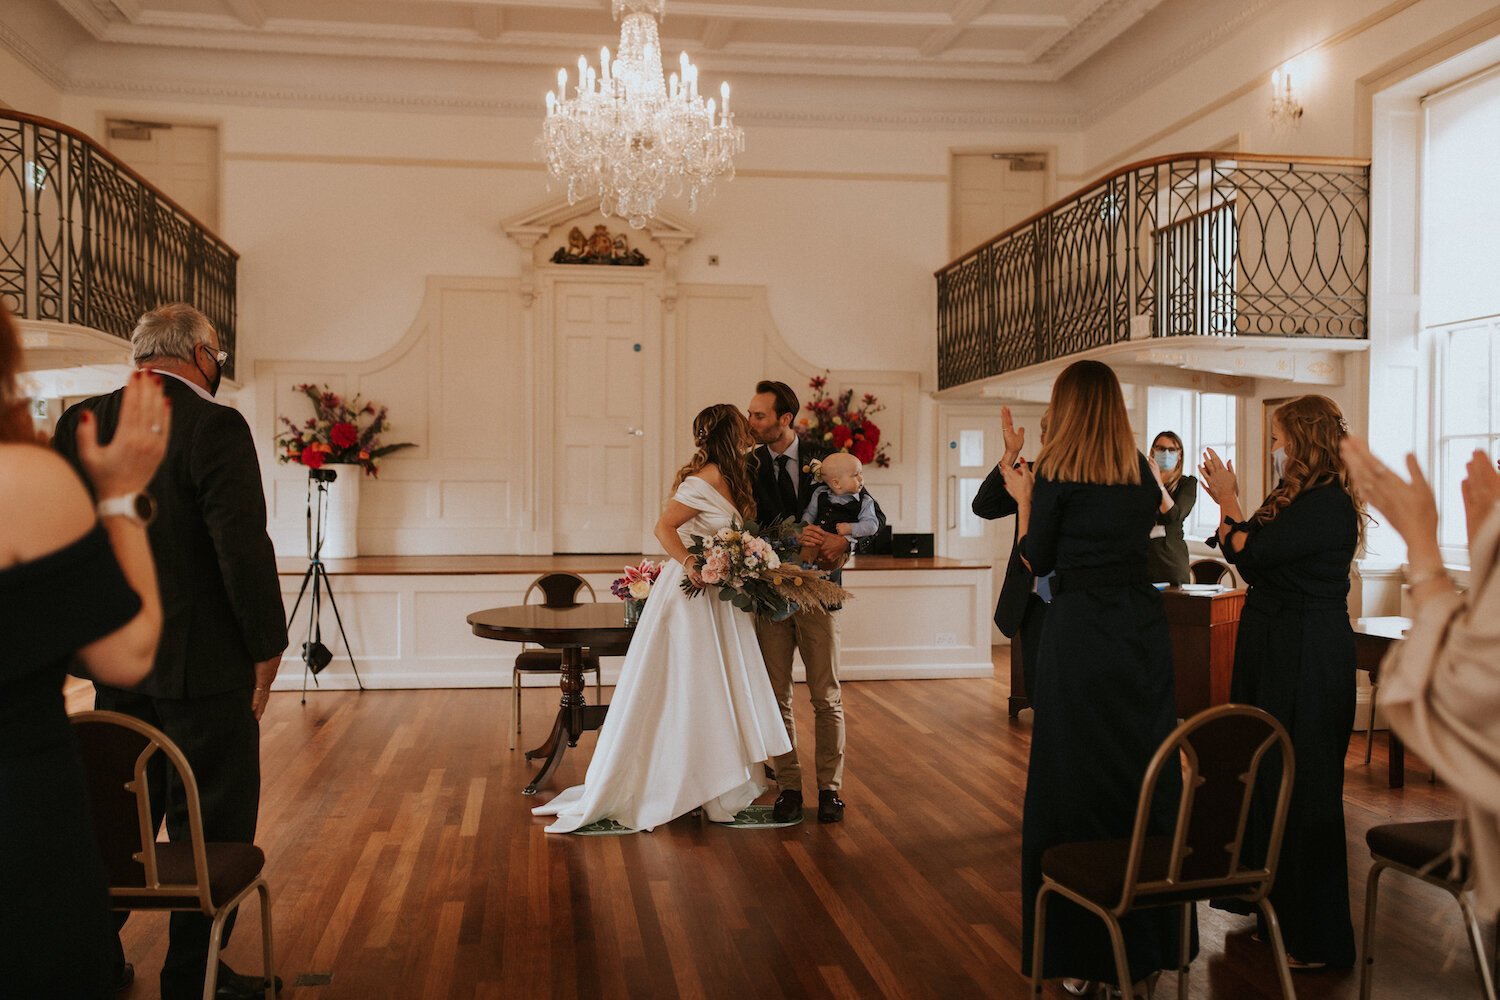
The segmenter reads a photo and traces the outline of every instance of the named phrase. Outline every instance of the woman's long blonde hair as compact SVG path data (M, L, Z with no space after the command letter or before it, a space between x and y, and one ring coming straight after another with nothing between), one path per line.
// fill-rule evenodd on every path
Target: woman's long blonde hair
M735 406L728 404L714 404L701 411L693 420L693 434L697 449L691 459L678 471L672 487L674 494L686 478L710 464L717 466L726 483L735 506L744 518L752 519L757 515L753 487L748 465L748 450L753 440L745 415Z
M1067 367L1054 384L1049 407L1048 435L1035 463L1037 475L1056 481L1111 485L1141 483L1140 459L1126 412L1122 390L1114 371L1100 361L1082 360Z
M1334 482L1352 498L1358 515L1361 544L1368 515L1365 505L1354 486L1339 447L1349 432L1339 408L1333 400L1321 395L1304 395L1284 403L1273 412L1273 419L1284 434L1286 455L1282 468L1281 481L1274 487L1251 517L1255 522L1266 523L1273 519L1304 491Z

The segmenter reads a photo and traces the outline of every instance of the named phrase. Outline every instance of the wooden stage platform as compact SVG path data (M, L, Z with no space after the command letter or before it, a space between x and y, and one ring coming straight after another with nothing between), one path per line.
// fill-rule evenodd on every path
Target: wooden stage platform
M529 582L543 573L569 570L585 577L601 601L613 601L608 584L641 554L596 555L507 555L369 556L325 563L362 680L367 688L449 688L510 686L512 661L520 647L474 637L464 622L469 612L522 603ZM994 606L988 561L859 555L846 566L844 580L854 596L839 614L842 676L849 680L992 676L990 621ZM325 606L321 615L322 638L337 658L316 680L323 688L346 689L356 686L331 609ZM291 640L275 689L286 690L303 685L301 647L306 638L306 601L290 628ZM277 561L283 597L290 613L308 564L306 559L284 558ZM620 657L603 660L605 684L617 677ZM555 687L555 678L535 677L526 682Z

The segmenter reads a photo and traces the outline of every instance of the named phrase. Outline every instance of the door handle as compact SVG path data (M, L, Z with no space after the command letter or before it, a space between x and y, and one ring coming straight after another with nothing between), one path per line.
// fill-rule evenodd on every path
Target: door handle
M625 432L626 436L639 437L644 436L644 430L639 428L632 427L628 427Z
M958 515L956 509L957 495L956 491L957 475L949 475L948 480L948 522L947 527L951 530L957 528Z

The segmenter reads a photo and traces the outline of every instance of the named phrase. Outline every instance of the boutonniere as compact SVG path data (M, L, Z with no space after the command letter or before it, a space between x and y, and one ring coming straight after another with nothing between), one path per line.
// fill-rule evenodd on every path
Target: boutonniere
M802 466L802 471L809 474L815 479L822 481L822 460L815 459Z

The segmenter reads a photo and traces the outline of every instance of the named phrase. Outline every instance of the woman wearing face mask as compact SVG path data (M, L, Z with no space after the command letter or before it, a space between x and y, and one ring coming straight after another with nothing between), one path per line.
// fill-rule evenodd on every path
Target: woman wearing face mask
M1205 489L1225 516L1210 545L1217 544L1250 586L1238 630L1230 700L1257 706L1273 714L1288 730L1295 749L1295 777L1276 881L1270 897L1280 921L1292 968L1350 967L1356 958L1350 910L1342 793L1344 760L1355 711L1355 645L1347 608L1351 564L1361 540L1364 507L1339 449L1348 432L1336 403L1326 397L1308 394L1283 404L1272 414L1273 458L1277 482L1262 504L1246 518L1240 509L1235 471L1209 448L1200 471ZM1246 842L1246 860L1254 865L1264 859L1272 801L1261 787ZM1269 760L1263 774L1277 769Z
M1170 506L1159 512L1147 552L1147 571L1150 581L1177 584L1190 583L1189 554L1184 535L1184 524L1195 504L1198 491L1198 480L1190 475L1184 475L1184 450L1181 438L1173 431L1163 431L1153 441L1149 462L1161 485Z

